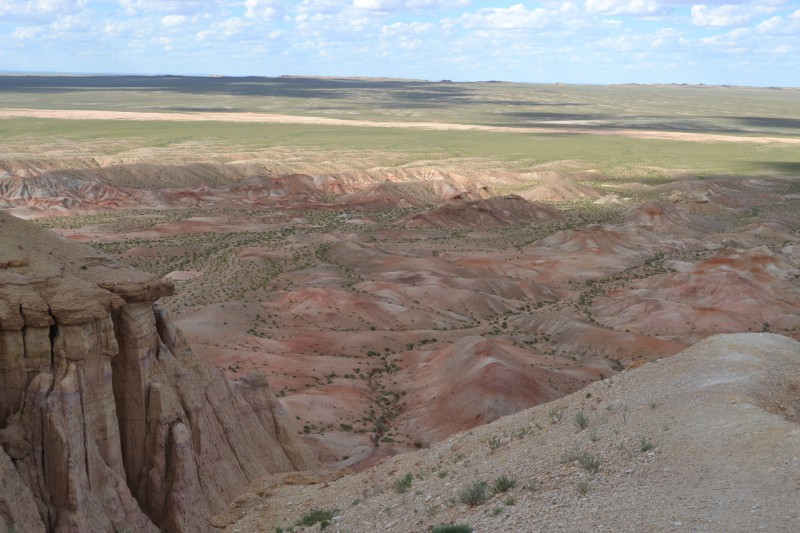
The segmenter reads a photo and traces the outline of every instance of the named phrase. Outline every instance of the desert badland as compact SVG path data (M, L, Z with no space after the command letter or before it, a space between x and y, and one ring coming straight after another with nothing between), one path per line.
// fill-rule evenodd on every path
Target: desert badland
M56 530L275 531L284 528L350 531L427 531L440 524L465 524L479 531L793 530L800 487L800 392L800 97L799 90L694 86L589 86L430 82L386 79L0 76L0 177L3 368L3 480L29 495L24 511L0 510L8 529ZM473 502L461 498L465 486L502 477L512 485ZM85 455L86 475L73 472L77 449ZM301 518L313 509L330 511L314 524ZM78 393L81 417L63 405ZM63 487L47 476L72 472ZM97 498L97 483L114 489Z

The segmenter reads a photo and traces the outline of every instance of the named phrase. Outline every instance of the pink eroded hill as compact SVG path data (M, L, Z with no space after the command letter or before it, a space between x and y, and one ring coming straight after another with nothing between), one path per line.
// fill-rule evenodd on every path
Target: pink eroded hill
M726 249L706 259L693 263L674 263L676 272L656 275L634 282L630 287L617 289L595 300L593 311L602 324L616 328L629 328L634 331L644 331L689 342L717 332L758 331L771 328L796 333L800 330L800 317L796 314L800 304L800 287L796 281L800 273L796 246L788 246L781 250L773 251L765 247L746 250Z
M524 224L532 224L544 222L566 220L564 216L556 209L548 205L536 202L530 202L516 194L473 201L450 203L425 212L412 215L400 223L407 227L466 228L491 228Z
M546 312L522 316L510 322L513 327L525 332L537 332L547 336L548 340L557 346L557 352L564 355L576 355L580 357L588 357L609 358L626 365L633 362L646 361L673 355L688 347L685 343L666 340L651 336L610 329L557 312Z
M623 224L634 224L651 228L656 231L676 235L690 235L695 236L720 231L724 228L725 224L708 216L691 214L679 208L674 204L663 202L650 202L628 209L622 214Z
M535 186L523 192L519 193L523 198L533 201L546 202L571 200L580 199L596 199L602 197L603 193L593 187L577 182L570 177L553 171L544 171L531 173L526 175L527 178L535 180Z
M341 205L369 207L375 209L390 209L397 208L418 207L438 204L445 200L460 199L473 199L480 198L486 195L485 187L472 184L465 184L457 183L451 180L438 179L429 181L412 181L408 182L388 181L367 185L340 200Z
M86 180L64 176L41 175L25 176L3 172L0 176L0 203L31 211L70 210L78 210L90 208L99 208L106 209L119 207L141 200L143 194L139 191L129 190L115 187L103 182Z
M508 414L561 397L604 375L609 376L615 373L607 361L601 360L585 366L558 358L552 358L532 353L529 349L521 348L504 339L470 336L442 349L412 352L404 361L396 379L408 384L404 400L407 407L397 423L398 433L406 433L423 442L435 442L455 432L486 423Z

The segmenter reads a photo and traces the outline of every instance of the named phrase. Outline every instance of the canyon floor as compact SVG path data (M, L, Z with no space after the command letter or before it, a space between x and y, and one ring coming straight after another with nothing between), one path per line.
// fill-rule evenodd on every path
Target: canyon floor
M619 486L630 468L659 468L653 456L630 451L640 436L677 453L680 431L666 435L665 420L644 431L648 399L661 405L661 393L603 401L601 391L617 383L617 373L674 355L718 333L771 332L800 340L800 166L796 125L778 117L797 112L791 91L679 87L597 88L605 100L581 87L524 87L508 84L445 87L411 81L399 87L437 102L443 91L459 90L446 105L426 107L419 100L394 106L374 95L401 95L375 81L322 80L318 91L340 91L334 112L313 98L300 103L277 93L239 95L241 105L205 109L197 102L178 111L172 95L125 101L110 87L92 94L93 104L77 89L61 88L55 103L0 90L7 126L0 140L0 208L176 283L176 294L162 299L196 355L235 379L261 370L295 422L303 440L328 468L361 471L399 453L427 449L346 481L354 484L378 475L382 487L398 471L444 485L453 469L490 478L503 472L474 470L481 454L496 454L527 427L520 439L582 440L571 421L578 411L614 422L598 428L600 456L631 460L586 483ZM456 519L460 510L443 502L452 484L431 501L404 495L402 518L346 513L341 526L354 531L409 531ZM629 522L614 523L607 505L586 503L594 522L542 522L548 529L576 530L602 523L615 530L630 529ZM433 456L458 452L450 435L471 429L470 467L434 465ZM577 392L562 409L566 418L555 425L543 415L559 403L501 421L499 426L476 427ZM577 467L558 472L550 456L539 466L571 487L584 478ZM258 524L289 525L303 493ZM747 103L752 117L733 117L719 97ZM690 518L659 516L653 528L666 528ZM627 108L617 115L598 111L607 100ZM722 529L734 522L692 523L697 529ZM438 511L409 523L411 508L424 515L428 506ZM662 93L684 97L681 113ZM495 518L470 521L488 532ZM584 106L580 113L563 113L563 105ZM330 495L330 505L342 510L348 504ZM529 491L514 497L529 506ZM702 121L701 108L718 115ZM402 461L424 461L416 470ZM483 442L498 437L497 450ZM373 97L375 108L358 102Z

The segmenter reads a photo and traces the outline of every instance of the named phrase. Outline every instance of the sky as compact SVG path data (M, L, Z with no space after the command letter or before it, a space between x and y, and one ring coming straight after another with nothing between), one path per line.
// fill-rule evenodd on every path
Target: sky
M491 0L179 0L0 0L0 72L124 73L276 76L281 75L369 76L462 81L499 80L540 83L697 83L766 86L800 86L800 0L733 1L651 0L590 0L570 2L526 2Z

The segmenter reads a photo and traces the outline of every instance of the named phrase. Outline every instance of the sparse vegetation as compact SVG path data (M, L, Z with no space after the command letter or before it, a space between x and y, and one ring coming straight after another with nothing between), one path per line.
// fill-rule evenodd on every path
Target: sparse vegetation
M459 500L470 507L474 507L483 504L488 498L488 482L481 480L476 480L471 483L459 493Z
M574 462L578 463L591 474L598 472L600 468L601 462L600 458L595 456L584 450L577 450L567 454L562 459L562 463Z
M412 485L413 480L413 476L409 473L400 479L395 482L394 488L397 493L402 494L408 491Z
M587 428L589 423L588 417L582 412L577 412L574 417L574 421L579 430L583 430Z
M472 527L462 524L456 525L442 525L434 527L431 531L431 533L472 533L473 531Z
M578 454L577 459L581 466L585 469L591 474L598 472L600 468L601 462L600 458L592 455L587 452L582 452Z
M564 408L553 408L549 411L548 416L550 420L553 424L560 422L563 418L564 414Z
M655 448L655 444L650 441L645 437L641 437L640 440L639 447L639 451L643 453L647 452Z
M295 527L302 526L311 526L319 524L322 531L329 526L331 521L338 511L336 510L327 510L315 509L304 515L294 524Z
M504 493L513 488L517 486L517 479L510 478L503 474L495 479L492 484L491 490L493 494L497 494Z

